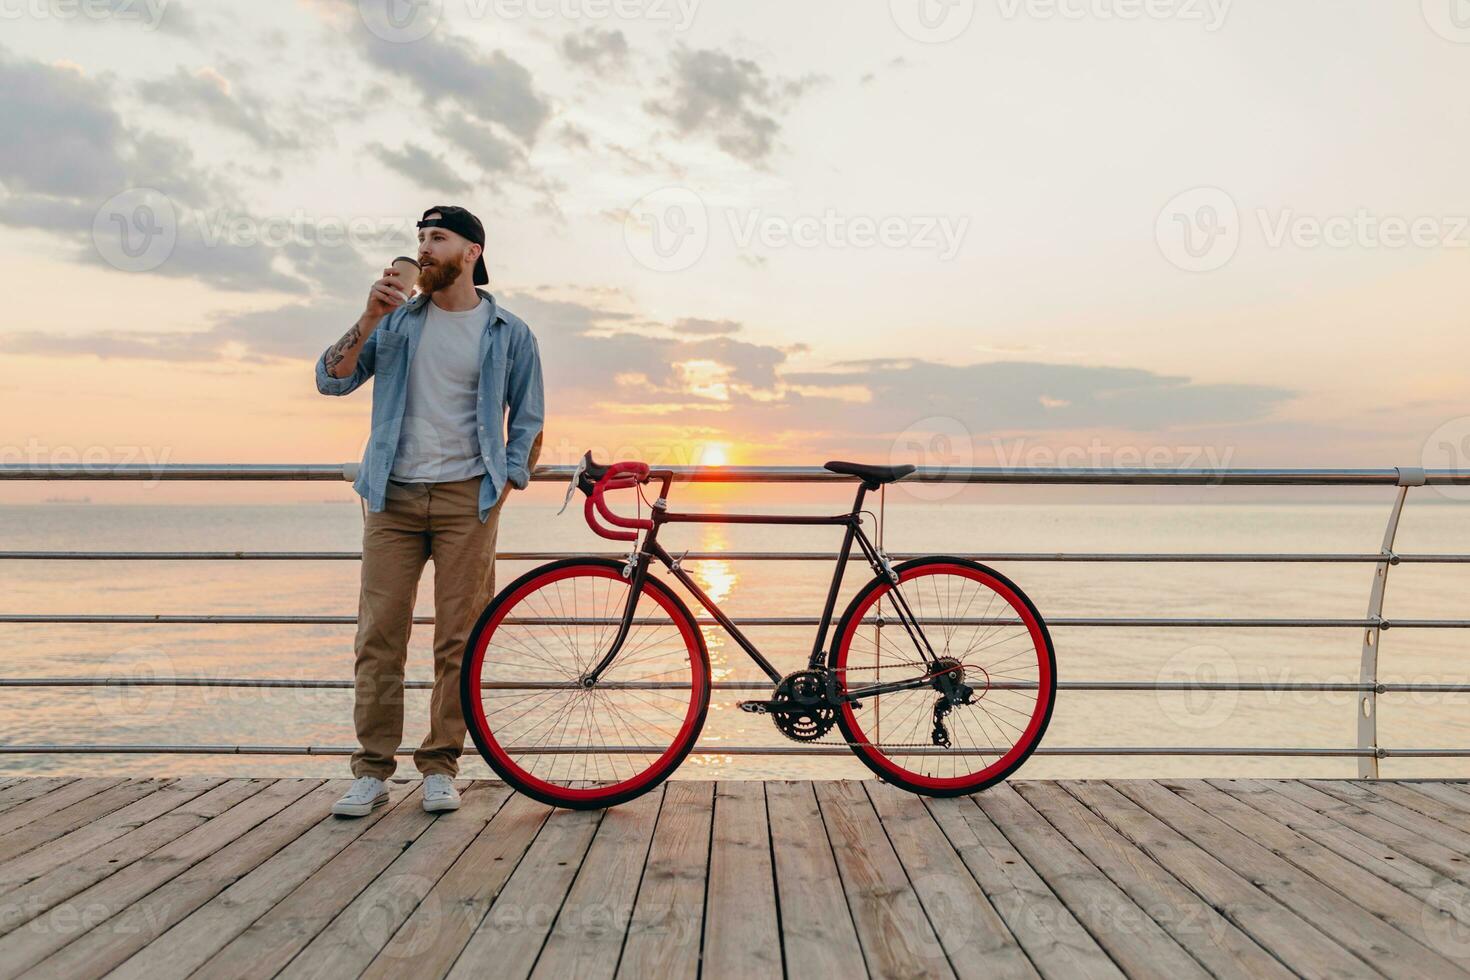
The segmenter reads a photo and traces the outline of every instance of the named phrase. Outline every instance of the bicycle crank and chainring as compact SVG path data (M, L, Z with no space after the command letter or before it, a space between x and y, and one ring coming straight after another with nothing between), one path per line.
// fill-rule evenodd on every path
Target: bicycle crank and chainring
M770 701L740 701L737 706L743 711L770 715L778 730L794 741L809 742L822 738L834 727L836 720L836 699L827 695L829 685L835 683L826 670L804 670L787 675L778 684ZM940 693L933 710L932 746L950 747L950 736L944 720L955 705L972 705L978 700L975 689L964 683L967 667L977 670L983 675L988 690L988 674L976 665L967 665L952 657L942 657L932 666L922 661L884 665L888 669L905 666L918 667L928 672L931 686ZM941 676L952 686L952 693L945 694ZM902 747L921 747L922 743L903 743ZM977 696L982 698L987 691L981 690ZM849 670L878 669L874 668L849 668ZM854 702L855 709L862 705Z
M827 694L830 681L830 675L824 670L805 670L789 674L779 682L769 701L745 701L738 704L742 710L770 715L775 725L786 737L799 742L810 742L825 736L836 723L836 708Z

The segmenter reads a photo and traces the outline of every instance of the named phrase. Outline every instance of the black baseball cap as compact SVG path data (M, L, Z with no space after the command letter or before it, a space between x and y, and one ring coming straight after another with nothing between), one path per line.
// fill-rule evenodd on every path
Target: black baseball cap
M483 256L485 237L483 226L479 219L466 209L455 206L435 206L424 212L423 219L417 223L417 228L438 227L455 233L482 247L482 253L477 259L473 275L473 284L478 285L488 284L489 279ZM429 215L436 213L441 217L430 219Z

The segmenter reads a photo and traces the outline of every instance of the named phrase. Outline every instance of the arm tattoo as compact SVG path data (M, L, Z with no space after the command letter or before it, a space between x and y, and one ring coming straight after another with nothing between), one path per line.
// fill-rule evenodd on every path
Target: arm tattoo
M324 356L324 362L328 373L335 376L335 369L346 359L346 351L357 345L360 334L360 328L358 324L354 324L350 330L335 344L329 348Z

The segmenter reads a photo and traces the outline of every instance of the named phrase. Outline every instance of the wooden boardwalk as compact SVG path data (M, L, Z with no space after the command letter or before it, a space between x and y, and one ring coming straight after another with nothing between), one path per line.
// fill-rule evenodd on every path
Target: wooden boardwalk
M552 812L492 782L464 783L464 808L437 818L421 812L418 782L394 782L392 806L361 820L335 820L327 812L347 781L187 778L170 779L0 778L0 977L460 977L917 977L1470 977L1470 783L1200 780L1016 782L968 799L927 801L872 782L673 782L644 798L606 813Z

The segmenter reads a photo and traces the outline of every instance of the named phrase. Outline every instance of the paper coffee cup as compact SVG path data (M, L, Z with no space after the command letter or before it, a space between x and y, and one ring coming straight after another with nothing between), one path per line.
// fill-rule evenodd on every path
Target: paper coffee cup
M407 256L399 256L392 261L391 266L400 283L399 287L406 298L411 294L420 272L421 268L417 261Z

